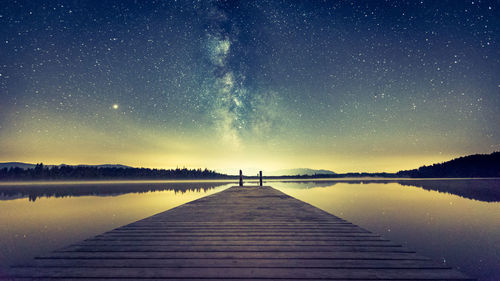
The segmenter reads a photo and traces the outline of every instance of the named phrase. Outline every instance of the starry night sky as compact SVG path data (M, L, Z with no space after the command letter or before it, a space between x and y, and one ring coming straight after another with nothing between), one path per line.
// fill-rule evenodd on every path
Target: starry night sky
M456 156L500 150L500 1L195 1L48 1L3 1L0 8L0 161L14 161L77 164L118 163L135 166L170 168L178 166L210 168L229 173L241 168L248 171L303 167L330 169L337 172L360 171L395 171L447 160Z

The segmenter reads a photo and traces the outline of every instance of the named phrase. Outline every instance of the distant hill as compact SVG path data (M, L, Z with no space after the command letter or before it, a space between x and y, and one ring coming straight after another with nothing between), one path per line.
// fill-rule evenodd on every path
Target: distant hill
M284 169L268 172L264 175L267 176L292 176L299 175L303 176L304 175L308 176L319 175L335 175L336 173L332 171L328 170L318 169L319 170L314 169L304 168L297 168L295 169Z
M69 166L84 167L88 167L105 168L131 168L133 167L129 166L118 164L109 164L91 165L80 164L78 165L70 165L62 164L58 166Z
M61 165L44 165L47 167L57 167L66 166L83 167L87 167L108 168L130 168L132 167L124 165L118 164L109 164L91 165L87 165L83 164L75 165L59 164ZM15 168L28 169L32 169L36 167L36 164L27 163L19 162L3 162L5 163L0 163L0 169L7 168Z
M486 177L500 177L500 152L496 152L489 154L478 154L457 158L443 163L435 164L428 166L423 166L417 169L400 171L396 174L399 177L426 178L450 178L454 177L463 178Z
M36 165L34 164L18 162L3 162L5 163L0 163L0 169L7 168L16 168L27 169L31 169L35 167Z

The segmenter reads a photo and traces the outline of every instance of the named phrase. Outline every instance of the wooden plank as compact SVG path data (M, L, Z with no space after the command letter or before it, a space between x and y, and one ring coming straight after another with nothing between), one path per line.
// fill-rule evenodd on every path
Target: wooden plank
M354 229L352 230L323 231L247 231L249 232L241 231L201 231L179 232L151 232L119 231L106 233L103 235L114 235L118 236L123 235L134 235L141 236L146 234L151 236L156 235L209 235L207 234L214 235L224 234L227 235L240 235L244 234L249 235L281 235L285 234L292 235L329 235L342 234L371 233L366 231L358 229Z
M222 280L227 281L249 281L262 280L264 279L244 278L202 278L162 278L126 278L126 280L172 280L193 281L197 281L201 280L206 281L218 281ZM270 281L297 280L308 281L340 280L358 281L373 280L384 280L379 278L369 279L365 278L361 279L353 278L346 279L346 278L337 279L329 278L327 279L323 278L319 279L311 278L289 279L266 278L263 280ZM462 279L464 278L456 279L443 278L437 279L423 279L419 278L405 279L394 279L386 279L385 280L398 281L427 281L431 280L435 281L464 280L475 280L473 279ZM90 280L93 281L101 279L80 277L78 278L63 278L63 280L68 281L86 281ZM44 280L50 281L55 279L53 278L16 278L15 280ZM105 278L105 280L110 281L115 281L124 280L124 278Z
M237 259L327 259L380 259L409 260L420 259L426 260L429 259L413 253L391 252L266 252L262 251L258 252L233 252L227 251L225 252L54 252L48 255L42 256L38 258L60 258L58 259L75 258L93 259L102 258L122 258L145 259L184 259L197 258L210 259L214 258Z
M387 240L360 227L282 193L270 187L233 187L221 192L193 201L170 210L110 231L35 259L31 265L15 267L11 270L15 279L34 279L41 280L54 278L88 280L102 279L115 280L125 279L135 280L151 279L214 280L253 280L257 279L278 280L468 280L466 276Z
M14 271L17 277L35 277L70 278L86 277L99 278L162 278L166 279L181 278L252 278L256 279L273 278L291 279L310 278L335 279L350 279L354 278L363 279L392 279L396 278L407 279L427 279L431 280L447 278L455 279L466 278L464 275L456 271L448 269L385 269L336 269L310 268L235 268L231 267L223 268L197 268L193 267L189 268L94 268L91 270L84 268L59 268L49 267L43 268L36 267L32 268L15 268Z
M146 225L136 226L134 225L124 226L111 231L190 231L205 230L228 231L250 230L257 231L270 231L274 230L289 231L311 231L338 230L359 229L363 229L358 226L352 224L312 225L269 225L265 226L251 225L217 225L213 226L197 225L194 223L193 225L177 226L173 226L168 224L162 225Z
M140 268L157 267L164 268L171 267L175 268L190 267L227 267L250 268L268 267L273 268L307 268L311 267L316 268L413 268L449 268L428 260L355 260L313 259L211 259L109 259L38 259L32 265L38 267L69 267L82 268L86 267L93 268L122 267L131 268Z
M356 226L349 222L344 221L340 222L327 222L321 223L299 222L290 223L276 222L195 222L155 222L138 221L121 227L119 228L136 227L323 227L338 226L349 225Z
M83 252L224 252L228 251L247 252L259 252L263 251L268 252L396 252L411 253L412 251L398 245L359 246L312 246L308 245L304 246L290 245L278 246L280 245L252 246L247 245L239 246L229 246L225 245L207 246L189 245L191 246L142 246L114 246L116 245L108 246L94 245L92 246L70 246L55 252L70 252L74 251Z
M288 240L266 241L236 240L222 240L216 241L210 240L206 241L202 240L181 241L168 241L162 240L158 241L144 240L128 240L130 241L112 240L105 241L99 240L94 240L92 241L85 241L74 246L86 247L103 246L181 246L209 246L213 247L218 246L299 246L303 247L314 246L400 246L389 241L380 240L364 241L292 241Z
M247 233L251 234L253 233L260 234L271 233L269 234L278 233L301 234L328 233L359 233L361 232L366 233L370 232L358 227L344 227L342 228L314 229L281 229L277 228L273 229L246 229L242 228L238 229L202 229L204 228L196 229L191 229L187 230L183 229L172 229L150 230L134 230L136 229L115 230L106 233L127 234L142 234L146 233L155 234L174 234L179 233L183 234L198 233L233 233L237 235L243 233Z
M174 222L144 221L140 221L134 222L120 227L118 228L137 227L181 227L179 228L188 227L323 227L350 226L357 226L347 221L339 221L336 220L332 221L320 223L310 222L286 222L288 223L280 222L263 222L259 221L251 222L185 222Z
M206 231L229 232L254 232L277 231L284 232L293 231L316 232L329 231L344 230L359 229L359 227L352 225L346 225L348 226L334 227L268 227L188 227L174 227L176 228L168 227L150 227L144 228L134 227L120 228L112 231L115 232L134 232L138 233L161 232L193 232Z
M218 281L222 280L227 281L249 281L262 280L264 279L244 278L202 278L204 279L198 278L160 278L162 279L154 278L125 278L129 281L138 280L172 280L193 281L197 281L201 280L206 281ZM335 279L331 278L327 279L323 278L319 279L307 278L293 279L289 278L288 280L315 281L334 280L364 281L369 280L383 280L385 279L375 278L370 279L366 278L360 279L353 278L345 279L347 278ZM438 279L424 279L420 278L404 279L394 279L386 279L384 280L399 281L427 281L431 280L435 281L466 280L475 280L473 279L465 279L461 278L457 279L442 278ZM94 281L100 279L92 278L79 277L77 278L63 278L63 280L68 281ZM51 281L55 278L17 278L15 279L21 281L26 280ZM124 278L105 278L106 281L120 281L124 280ZM285 279L269 278L265 278L266 281L282 281Z
M286 233L275 233L253 234L240 233L240 234L231 233L225 234L216 234L212 233L202 234L180 234L182 233L174 234L133 234L111 233L95 236L100 238L119 237L145 237L149 238L160 237L236 237L290 237L310 237L310 239L320 238L337 237L381 237L370 233L358 232L360 233L352 232L348 232L346 233L303 233L300 235L290 235Z
M186 241L187 243L190 241L196 242L197 241L222 241L226 242L233 241L250 241L273 242L277 242L281 241L286 242L306 242L313 243L317 242L340 241L390 241L379 236L329 236L319 237L316 239L310 239L309 237L295 236L254 236L250 237L232 236L226 236L222 237L218 236L186 236L178 237L180 236L149 237L120 237L100 236L84 240L84 242L99 241L157 241Z

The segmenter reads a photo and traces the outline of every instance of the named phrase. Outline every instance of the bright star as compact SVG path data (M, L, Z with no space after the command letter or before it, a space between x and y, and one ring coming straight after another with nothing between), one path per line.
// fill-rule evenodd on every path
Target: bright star
M114 108L115 110L119 108L119 105L117 104L113 104L112 106L113 110Z

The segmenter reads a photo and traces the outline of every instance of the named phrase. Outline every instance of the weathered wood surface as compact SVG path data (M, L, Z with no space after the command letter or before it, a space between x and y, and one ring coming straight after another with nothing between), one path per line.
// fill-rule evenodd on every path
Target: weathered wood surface
M46 256L38 257L29 265L13 267L13 277L20 280L33 279L43 280L48 279L100 279L117 280L121 279L244 280L461 280L469 279L459 272L432 261L388 240L303 202L270 187L232 187L222 192L199 199L170 210L119 228L56 251Z

